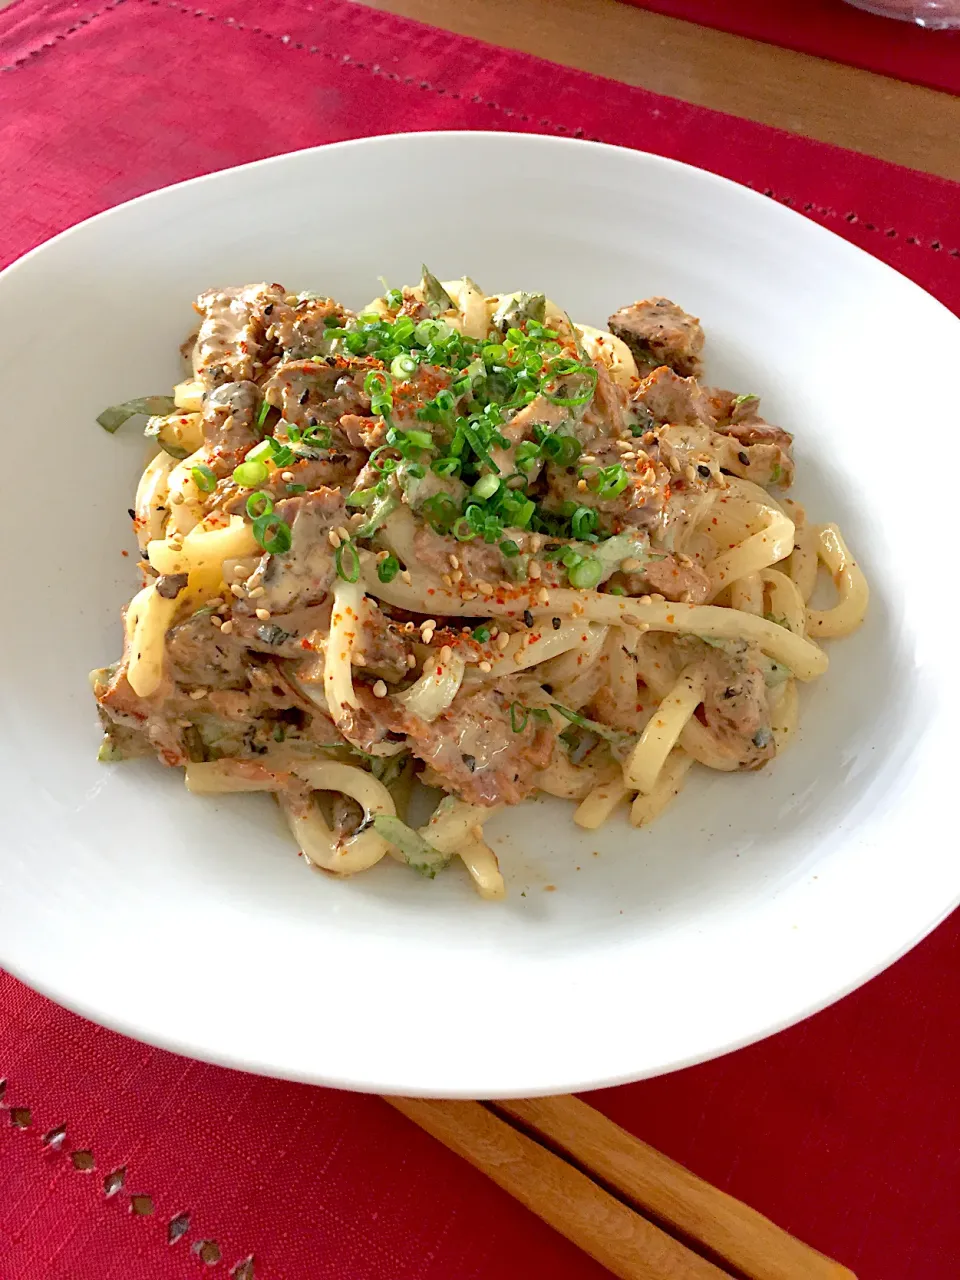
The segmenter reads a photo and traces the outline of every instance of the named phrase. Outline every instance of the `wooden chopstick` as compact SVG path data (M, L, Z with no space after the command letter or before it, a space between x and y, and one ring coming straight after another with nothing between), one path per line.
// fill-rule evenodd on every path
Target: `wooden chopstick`
M728 1280L855 1280L853 1273L788 1234L754 1210L707 1183L620 1128L580 1100L568 1097L490 1103L388 1097L384 1100L494 1180L501 1187L622 1280Z

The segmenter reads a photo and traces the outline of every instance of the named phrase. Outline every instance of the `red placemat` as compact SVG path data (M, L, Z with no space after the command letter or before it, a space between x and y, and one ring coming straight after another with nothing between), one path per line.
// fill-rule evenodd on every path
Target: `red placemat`
M636 6L748 37L960 95L960 31L930 31L907 22L870 14L838 0L650 0L626 0Z
M332 0L315 13L275 0L241 12L219 0L197 10L169 0L112 0L98 7L22 0L0 16L0 130L2 134L0 254L5 262L71 222L145 190L226 165L323 141L402 128L471 127L556 132L654 149L748 181L876 252L960 310L960 207L952 184ZM0 1072L8 1077L0 1133L0 1278L14 1280L162 1280L207 1274L277 1280L599 1280L600 1271L482 1178L375 1099L266 1080L186 1061L92 1026L0 976ZM593 1096L591 1101L664 1150L858 1270L862 1280L955 1280L959 1255L960 1126L955 1101L960 922L957 917L869 987L791 1031L713 1064Z

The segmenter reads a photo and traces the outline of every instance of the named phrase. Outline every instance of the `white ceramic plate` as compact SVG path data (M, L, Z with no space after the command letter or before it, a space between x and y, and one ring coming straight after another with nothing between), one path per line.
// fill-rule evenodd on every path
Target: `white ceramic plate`
M956 643L953 590L955 398L947 377L960 353L960 322L906 279L807 220L735 184L661 158L603 146L530 136L452 133L367 139L268 160L151 194L68 231L0 276L5 462L0 471L4 540L0 897L0 961L29 983L99 1022L187 1054L251 1070L353 1088L438 1095L522 1095L632 1080L722 1053L791 1023L855 987L927 933L958 900L954 735L960 709L947 653ZM562 802L528 802L492 827L510 891L505 905L482 903L457 867L430 883L389 862L351 881L311 874L296 855L268 797L197 799L184 792L181 774L150 762L97 764L98 727L86 675L120 653L119 608L136 583L127 511L145 451L135 428L109 438L93 421L105 404L170 387L193 296L207 285L265 279L325 291L358 306L389 282L415 279L422 257L442 279L468 272L489 289L544 289L582 321L602 325L610 311L639 296L665 293L704 319L710 381L763 394L766 416L795 432L800 496L816 519L838 519L873 584L870 620L854 638L831 645L831 672L802 695L800 740L761 774L699 776L656 827L636 833L622 814L599 834L580 834Z

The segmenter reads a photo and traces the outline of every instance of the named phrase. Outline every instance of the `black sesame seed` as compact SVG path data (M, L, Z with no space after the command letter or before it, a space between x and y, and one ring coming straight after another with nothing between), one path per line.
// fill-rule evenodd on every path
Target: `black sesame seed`
M558 617L553 617L551 621L554 630L559 630L561 627L561 619Z
M467 754L463 754L462 758L465 766L471 774L476 768L476 759L473 755Z
M534 619L531 611L528 609L523 612L523 620L526 627L532 628L534 624Z
M711 474L710 468L705 465L699 465L697 469L702 478L709 478Z
M271 314L274 308L274 304L270 302L264 309L264 314L268 316Z
M750 466L750 457L743 451L738 452L738 460L745 466Z
M299 398L298 403L301 405L305 405L309 398L309 392L305 389Z
M128 515L132 520L136 519L136 511L132 508L128 508Z

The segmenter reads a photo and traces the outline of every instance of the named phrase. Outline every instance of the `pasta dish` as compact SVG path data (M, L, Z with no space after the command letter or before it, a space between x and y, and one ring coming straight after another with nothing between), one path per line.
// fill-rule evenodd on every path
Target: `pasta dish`
M865 616L868 588L836 525L813 523L785 493L794 478L791 435L760 417L758 398L701 384L701 324L668 299L653 297L616 310L604 331L578 324L541 292L486 295L469 277L442 283L425 268L418 286L388 289L356 315L329 297L263 284L209 290L195 304L200 323L183 348L188 373L172 393L114 405L97 419L109 432L141 413L152 449L130 513L141 550L142 586L123 611L124 655L90 677L105 731L101 759L150 755L183 770L191 793L273 792L300 850L315 867L342 874L364 871L388 854L430 877L458 856L485 898L503 897L504 881L482 828L488 817L538 792L571 799L581 828L597 828L626 800L634 826L650 823L678 795L693 764L723 771L758 770L783 750L797 725L798 684L818 678L828 665L820 640L848 635ZM835 586L835 599L822 610L811 600L822 566ZM442 793L425 823L410 817L430 789Z

